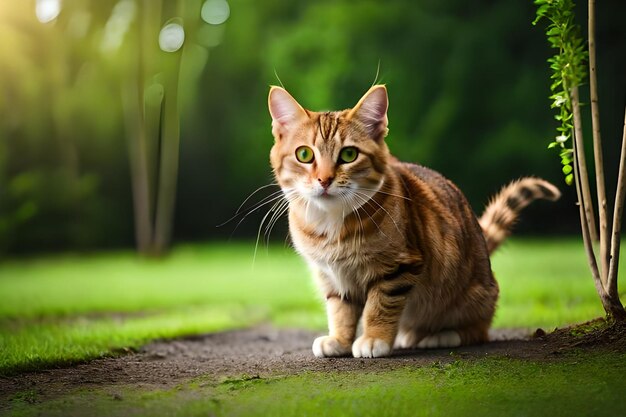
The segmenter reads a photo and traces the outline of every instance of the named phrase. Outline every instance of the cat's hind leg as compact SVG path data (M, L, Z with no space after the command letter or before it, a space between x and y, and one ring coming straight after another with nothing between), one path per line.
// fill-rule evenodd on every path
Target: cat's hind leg
M401 328L398 333L395 340L394 345L394 349L408 349L417 347L418 343L424 338L426 334L413 329Z
M395 340L394 348L404 349L421 348L419 349L432 348L446 348L457 347L461 345L461 338L459 334L456 330L447 330L431 334L427 334L415 331L416 330L400 330Z
M416 347L421 348L450 348L457 347L461 346L462 340L460 335L458 331L454 330L446 330L430 335L423 338L417 343Z
M417 343L416 347L421 348L452 348L467 345L485 343L489 341L488 332L489 324L482 323L477 325L465 327L454 330L444 330L424 337Z

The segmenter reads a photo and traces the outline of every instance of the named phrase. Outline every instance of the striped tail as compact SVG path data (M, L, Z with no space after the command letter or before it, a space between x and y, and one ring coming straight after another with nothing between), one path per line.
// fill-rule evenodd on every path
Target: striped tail
M513 182L506 186L497 194L492 199L486 208L479 220L487 245L490 254L505 240L509 234L519 215L520 211L536 199L544 199L552 201L556 201L561 195L560 191L552 184L539 178L527 177Z

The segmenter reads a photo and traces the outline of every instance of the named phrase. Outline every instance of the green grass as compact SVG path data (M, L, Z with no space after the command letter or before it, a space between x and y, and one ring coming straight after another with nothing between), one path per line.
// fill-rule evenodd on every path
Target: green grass
M178 309L136 318L120 318L104 317L97 319L80 318L58 322L26 322L19 325L9 325L0 332L3 340L0 344L2 355L0 359L0 374L63 365L70 365L85 359L106 356L116 351L141 346L150 340L195 334L245 326L259 317L259 312L233 307L193 307L185 309Z
M254 246L250 244L210 244L178 247L166 260L140 259L132 252L110 253L84 256L69 255L10 261L0 265L0 369L0 374L70 363L102 356L123 348L138 347L152 339L174 337L248 326L264 321L293 326L323 327L325 322L322 305L316 297L305 266L289 249L276 246L267 251L261 248L254 261Z
M494 323L494 327L541 327L548 329L569 324L583 322L605 314L596 291L587 264L582 242L578 239L510 240L493 255L492 268L500 285L500 300ZM625 275L620 272L620 280Z
M323 329L325 325L323 308L305 265L291 249L278 246L260 250L255 262L253 244L222 243L180 246L165 260L142 259L129 252L82 255L68 255L6 261L0 264L0 352L0 374L74 362L109 354L121 348L137 347L154 338L172 337L252 325L266 320L279 325ZM500 250L493 259L493 268L501 286L501 297L494 325L498 327L543 327L548 329L601 316L602 310L586 266L582 245L575 239L513 240Z
M150 311L198 305L227 305L264 306L275 311L316 308L317 305L304 263L287 248L275 247L260 249L255 261L253 244L223 244L189 245L176 248L170 256L162 260L139 258L131 251L90 255L67 255L5 262L0 265L0 318L37 318L49 316L55 317L91 313Z
M37 392L22 392L11 400L11 415L24 417L37 415L56 416L78 415L101 416L142 416L159 415L192 417L197 416L374 416L378 417L419 416L551 416L621 416L626 406L626 398L623 394L623 376L626 371L626 357L622 354L590 354L583 356L569 355L558 360L538 362L495 358L468 361L460 360L420 367L409 367L392 371L309 373L286 377L228 379L220 383L201 379L166 390L145 389L132 386L116 386L72 392L37 405Z

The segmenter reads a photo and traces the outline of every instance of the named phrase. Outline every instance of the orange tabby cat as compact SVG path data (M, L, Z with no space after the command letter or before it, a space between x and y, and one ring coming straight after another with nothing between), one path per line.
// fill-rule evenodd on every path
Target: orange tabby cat
M319 357L341 356L351 354L355 357L378 357L390 355L393 347L406 348L452 347L486 341L498 298L498 287L491 270L489 255L507 236L520 210L537 198L556 200L560 195L558 188L538 178L524 178L505 187L492 201L478 221L465 198L454 184L438 173L422 166L401 162L390 154L386 144L388 99L385 85L375 85L365 94L353 109L334 112L314 112L306 110L284 89L272 86L269 93L269 106L275 143L271 151L271 163L277 180L289 202L289 223L291 236L297 250L307 261L326 300L329 334L313 341L313 353ZM363 333L357 338L357 325L361 317Z

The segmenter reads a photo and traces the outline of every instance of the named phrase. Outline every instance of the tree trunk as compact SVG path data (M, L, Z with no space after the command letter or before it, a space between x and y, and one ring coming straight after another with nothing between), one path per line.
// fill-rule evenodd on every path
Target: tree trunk
M606 195L602 143L601 139L598 96L597 88L596 65L595 26L595 0L589 0L588 5L588 47L590 91L593 139L597 194L598 201L599 223L600 254L601 276L604 287L607 288L607 284L609 272L609 265L610 239L609 232Z
M576 189L577 193L582 235L585 250L595 286L604 306L607 294L602 283L593 247L593 243L590 231L590 227L593 222L589 222L587 206L591 203L584 199L582 190L587 173L580 168L584 163L584 157L582 136L578 133L582 131L579 118L580 114L578 100L574 98L574 89L572 95L573 115L575 128L573 133L574 159L574 172Z
M607 280L607 290L608 296L612 302L611 315L618 320L626 320L626 314L619 298L618 283L618 277L621 235L621 225L624 205L624 201L626 196L626 111L625 109L624 123L617 188L614 208L613 213L613 221L611 237L611 247L609 269Z
M178 173L180 132L179 101L179 78L183 49L173 52L161 53L162 67L161 75L164 92L160 131L160 144L155 222L154 249L157 255L164 253L170 245L174 218ZM165 16L185 16L185 3L180 1L165 3Z
M599 216L600 240L601 283L604 291L599 294L608 317L619 321L626 320L626 313L620 299L617 287L617 277L619 262L621 235L621 223L626 185L625 181L626 161L626 114L625 118L625 126L620 159L620 164L614 209L611 235L609 235L609 226L607 222L607 207L604 172L603 153L600 128L598 91L597 90L596 59L595 26L595 0L588 0L588 40L589 74L592 123L596 179Z
M156 254L162 254L167 248L171 239L172 228L174 213L178 173L180 129L178 106L178 77L182 52L180 50L171 56L170 66L166 71L165 89L161 123L161 141L158 178L158 189L156 205L154 247Z
M153 215L152 202L152 195L149 178L146 136L146 128L144 108L144 102L146 63L146 52L143 48L146 32L150 23L140 4L136 29L136 43L132 46L137 49L137 63L136 70L122 86L122 96L126 128L128 139L134 214L135 238L138 251L143 254L149 254L152 249L153 230L152 219Z
M578 87L572 87L570 94L574 124L574 137L576 161L579 170L580 190L578 194L581 204L585 211L585 217L588 224L589 235L592 240L597 240L598 236L593 208L592 198L590 192L583 137L582 120L580 112L579 92Z

